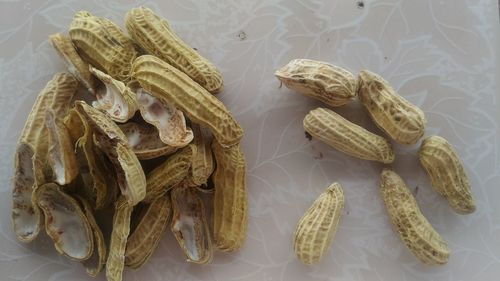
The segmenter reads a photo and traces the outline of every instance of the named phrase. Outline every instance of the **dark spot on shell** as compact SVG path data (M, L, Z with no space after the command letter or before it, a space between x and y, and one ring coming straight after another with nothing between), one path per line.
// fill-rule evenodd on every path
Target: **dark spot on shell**
M364 2L362 1L357 1L356 5L358 9L363 9L365 6Z

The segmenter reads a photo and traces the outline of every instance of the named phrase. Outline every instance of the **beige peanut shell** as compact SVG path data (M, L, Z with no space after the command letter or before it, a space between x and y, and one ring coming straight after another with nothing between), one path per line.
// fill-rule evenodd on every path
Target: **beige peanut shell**
M392 163L395 157L390 143L384 138L372 133L365 129L347 120L330 109L322 108L318 108L309 112L304 119L303 124L305 131L314 137L331 146L351 156L367 160L377 161L383 163Z
M377 126L394 140L399 143L408 145L416 143L423 136L427 120L422 110L408 101L397 93L390 85L390 84L379 75L367 70L362 70L359 74L359 87L358 94L361 102L368 112L370 116Z
M212 178L215 187L214 200L214 239L216 247L220 250L230 252L241 248L246 238L248 219L248 204L246 186L246 160L239 144L226 148L214 140L212 146L216 162L216 168Z
M314 98L321 101L330 106L336 107L344 105L354 100L356 96L357 86L357 79L352 73L342 68L325 62L307 59L295 59L275 72L275 76L288 88L310 97Z
M431 265L439 265L447 263L449 256L449 250L446 242L435 230L421 212L414 197L400 176L390 169L384 169L381 175L380 183L381 189L381 194L388 214L390 219L401 239L416 258L417 258L423 263Z
M445 139L439 136L432 136L427 138L423 141L419 151L420 162L430 176L432 186L436 191L447 199L454 211L460 214L469 214L474 212L476 208L475 200L471 190L470 184L461 160L452 145Z
M294 250L298 258L305 264L314 264L320 262L322 258L328 250L336 234L338 226L344 205L344 196L341 184L335 182L326 189L314 202L299 221L294 234Z
M125 19L127 29L132 38L145 50L163 60L186 74L209 92L216 93L223 89L223 80L222 76L215 65L202 56L194 49L182 41L175 33L169 25L166 20L162 19L149 8L139 7L130 10L127 14Z

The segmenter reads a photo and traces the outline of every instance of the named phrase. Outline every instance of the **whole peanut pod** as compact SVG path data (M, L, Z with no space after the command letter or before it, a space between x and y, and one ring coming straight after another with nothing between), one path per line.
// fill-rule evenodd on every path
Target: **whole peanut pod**
M344 205L344 196L342 188L340 184L336 182L331 185L318 197L300 220L294 235L294 250L299 259L306 264L312 264L320 262L320 261L329 248L335 236Z
M367 70L362 70L359 74L358 82L359 86L358 94L361 102L376 125L398 143L407 145L414 144L423 136L425 128L426 120L425 116L422 110L409 102L401 96L391 87L389 83L380 76Z
M202 56L194 49L182 41L171 28L166 20L162 19L150 9L143 7L138 7L129 11L126 16L126 26L129 33L138 44L147 51L172 65L187 75L211 93L216 93L223 88L223 80L222 76L218 70L212 63Z
M391 221L408 249L423 263L431 265L437 265L447 263L449 256L449 250L446 242L434 229L421 212L415 199L402 179L393 171L389 169L384 169L381 175L380 183L382 196Z
M333 111L325 108L318 108L309 112L304 119L303 124L305 130L314 137L351 156L367 160L371 160L386 163L392 163L395 157L390 143L382 137L372 133L361 127L345 119L341 116Z
M432 136L425 139L422 144L419 153L420 162L430 176L432 186L436 191L447 199L454 211L460 214L468 214L474 212L476 208L475 202L467 176L465 172L461 161L458 155L448 141L441 137L437 136Z
M356 77L348 71L342 68L324 62L306 59L294 59L286 65L275 72L275 76L287 87L298 92L321 101L330 106L336 107L344 105L354 100L356 96L357 82Z

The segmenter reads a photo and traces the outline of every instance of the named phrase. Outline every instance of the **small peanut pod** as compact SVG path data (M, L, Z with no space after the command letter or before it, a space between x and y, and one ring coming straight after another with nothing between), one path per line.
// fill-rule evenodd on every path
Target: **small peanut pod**
M143 202L151 202L160 197L165 195L168 191L183 180L188 174L191 165L193 154L196 154L196 146L191 144L172 155L164 162L149 173L146 178L146 194Z
M341 116L333 111L325 108L318 108L309 112L304 119L303 124L305 130L314 137L331 146L351 156L362 159L376 161L384 163L392 163L395 157L390 143L384 138L372 133L361 127L345 119Z
M348 71L342 68L324 62L306 59L294 59L286 65L275 72L275 76L288 88L310 97L314 98L321 101L330 106L336 107L344 105L354 100L356 96L357 84L356 77Z
M167 62L187 75L211 93L216 93L223 88L223 79L220 73L213 64L181 40L170 27L166 20L162 19L151 10L144 7L138 7L129 11L126 16L126 26L129 33L134 40L143 48L150 53Z
M384 169L381 175L380 183L382 196L390 219L408 249L423 263L431 265L438 265L447 263L449 256L449 250L446 242L434 229L421 212L415 199L402 179L393 171L388 169Z
M161 100L167 104L173 104L178 107L189 117L191 121L210 128L215 138L224 146L229 146L237 144L243 136L243 130L221 101L220 101L191 79L187 75L158 58L149 55L145 55L135 59L132 70L132 75L147 92Z
M125 81L129 79L129 73L131 65L137 54L131 39L127 37L119 27L108 19L96 17L85 11L78 11L75 15L69 29L69 34L73 43L77 48L77 50L83 60L108 74L117 80Z
M205 264L210 262L213 255L213 251L207 218L202 200L197 193L197 189L182 182L174 187L171 192L172 205L173 213L171 226L171 230L186 256L187 261L200 264Z
M423 111L409 102L401 96L391 87L389 83L380 76L367 70L364 70L359 73L359 86L358 94L361 102L376 125L398 143L407 145L414 144L423 136L426 123L427 122Z
M239 144L226 148L222 146L214 139L212 146L216 162L216 168L212 178L215 187L214 202L214 238L217 248L223 251L230 252L239 249L243 244L246 238L248 213L248 206L246 188L246 163L245 158Z
M32 194L34 189L45 182L45 168L48 145L47 138L48 133L45 127L45 114L48 109L52 109L59 113L61 105L59 97L54 105L56 108L52 107L55 94L60 97L72 95L78 87L78 83L72 75L65 73L58 73L47 83L45 87L38 96L33 106L20 136L15 153L14 184L12 195L13 206L12 207L12 220L14 232L17 239L23 242L29 242L36 238L41 227L42 219L40 211L36 204L32 204Z
M314 202L299 221L294 236L294 250L299 259L304 263L309 265L320 262L325 253L327 252L336 233L344 205L344 196L342 188L340 184L335 182L326 189Z
M115 204L115 212L113 218L113 224L109 248L109 254L106 263L106 276L108 281L121 281L124 267L127 239L130 232L130 222L133 206L129 204L127 199L125 197L121 196Z
M466 174L461 161L457 153L448 141L441 137L437 136L432 136L425 139L422 144L419 153L420 162L430 176L432 186L436 191L447 199L454 211L460 214L469 214L474 212L476 208L475 200L472 193L468 178Z
M125 265L135 269L143 265L157 248L169 222L172 210L170 198L166 196L160 196L145 207L146 209L138 224L128 238L125 255Z
M70 38L60 33L55 33L57 34L50 35L49 38L53 46L57 52L67 65L67 70L81 82L90 93L95 94L96 80L92 75L89 70L89 64L83 61L78 54Z

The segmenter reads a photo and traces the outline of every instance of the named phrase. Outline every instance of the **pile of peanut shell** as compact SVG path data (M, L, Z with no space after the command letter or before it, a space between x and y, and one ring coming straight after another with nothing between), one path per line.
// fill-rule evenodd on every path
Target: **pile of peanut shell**
M391 143L386 137L401 145L414 145L424 136L426 119L423 111L402 97L380 76L367 70L362 70L357 77L343 68L324 62L306 59L295 59L275 72L276 77L288 88L321 101L331 107L338 107L354 101L357 97L372 120L385 136L375 134L349 121L331 109L319 108L310 111L302 121L306 133L340 151L357 158L391 164L395 158ZM380 190L389 217L400 237L410 251L423 263L433 265L447 263L450 253L447 243L435 230L421 212L414 197L400 176L390 167L385 167L381 173ZM457 153L445 138L438 136L429 136L422 141L419 151L420 162L429 175L433 189L446 198L453 210L459 214L469 214L475 211L476 207L468 179ZM318 263L329 248L337 229L344 204L344 195L341 184L333 183L318 198L299 221L294 236L294 249L299 259L306 264Z
M223 89L223 79L216 67L178 37L166 21L147 8L139 7L129 11L125 18L127 33L110 20L82 11L76 13L69 27L69 35L53 34L49 40L66 64L68 73L55 74L38 96L27 120L16 148L12 215L13 231L21 242L32 242L43 229L53 241L56 250L61 254L84 265L89 275L95 277L105 268L108 280L121 280L124 267L138 268L144 264L156 249L168 226L189 262L204 264L210 262L215 249L228 252L239 249L245 241L247 226L246 162L240 146L243 130L221 101L213 95ZM102 218L110 209L114 215L112 220ZM77 93L83 92L83 97L77 100Z

